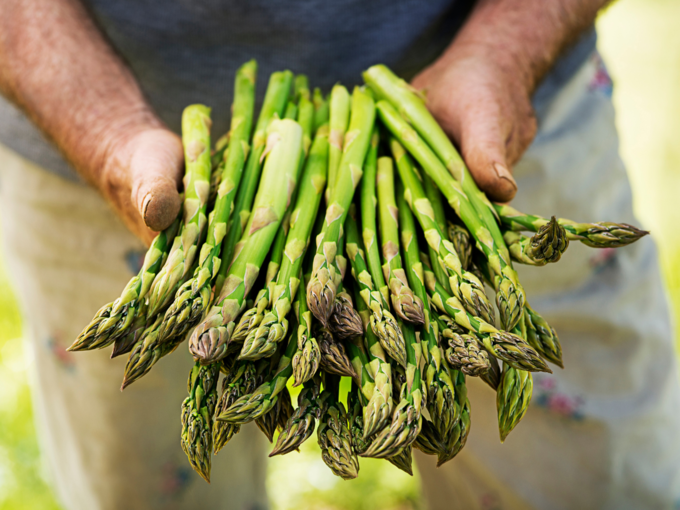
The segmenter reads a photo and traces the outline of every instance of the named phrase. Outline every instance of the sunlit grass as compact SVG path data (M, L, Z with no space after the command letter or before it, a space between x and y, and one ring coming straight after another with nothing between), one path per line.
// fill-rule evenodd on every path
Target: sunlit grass
M680 218L674 203L675 195L680 191L680 35L675 22L680 19L680 3L676 0L620 0L599 19L600 48L615 80L614 99L618 112L618 122L622 143L622 154L628 166L635 196L636 211L644 226L651 229L661 249L661 259L668 289L672 298L676 317L680 316L680 237L675 235ZM21 338L20 314L8 283L4 265L0 260L0 510L50 510L58 508L41 473L31 406L26 363ZM269 460L268 489L274 497L273 510L366 510L375 508L396 510L419 509L417 479L412 479L385 461L362 460L359 479L348 482L335 478L320 459L314 435L299 452Z

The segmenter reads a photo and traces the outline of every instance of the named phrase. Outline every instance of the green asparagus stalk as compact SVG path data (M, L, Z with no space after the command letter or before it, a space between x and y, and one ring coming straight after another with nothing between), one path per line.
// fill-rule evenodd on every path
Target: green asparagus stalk
M190 273L199 244L207 223L207 204L209 193L211 168L210 151L210 109L202 105L192 105L185 108L182 117L182 130L186 170L184 184L184 220L181 232L176 236L166 262L157 275L148 294L148 317L151 318L160 313L171 301L182 279Z
M337 181L330 197L322 233L317 240L317 246L311 280L307 287L307 302L314 316L325 326L332 311L340 278L336 268L335 261L341 231L356 187L362 175L362 167L368 148L375 119L375 104L370 94L357 87L353 92L350 122L345 136L343 154L338 170Z
M350 104L351 100L349 92L343 85L336 84L331 91L329 105L329 159L328 184L326 200L329 201L337 180L338 170L342 156L344 140L345 134L348 128L350 113Z
M560 260L562 254L568 246L569 242L566 231L557 221L554 215L547 225L542 226L536 234L530 238L516 232L510 231L506 231L503 236L512 257L515 261L525 264L538 266L542 266L548 263L554 263Z
M542 356L547 360L563 369L562 350L560 342L556 332L543 318L526 303L525 308L524 322L526 329L526 337L529 344Z
M533 381L531 373L522 370L518 370L504 363L503 371L497 393L497 405L499 425L499 430L501 442L504 442L508 435L515 427L524 416L530 403L533 389Z
M272 379L262 384L251 394L244 395L235 402L223 413L217 416L218 420L237 425L242 425L261 417L275 406L279 395L284 389L288 380L292 374L292 367L291 360L297 345L296 335L290 334L288 343Z
M272 73L269 80L262 107L254 131L246 165L234 203L233 211L222 247L222 258L224 262L221 266L215 281L215 295L219 295L226 279L228 270L234 259L234 252L239 241L244 233L244 229L251 214L251 208L258 186L262 169L263 156L268 138L267 132L270 122L277 117L282 117L286 106L293 76L290 71Z
M392 372L390 363L378 339L370 325L369 310L364 300L357 297L358 310L363 322L365 344L368 363L364 364L366 371L365 378L362 370L361 388L365 395L367 402L363 410L363 421L362 430L366 439L383 429L388 422L393 410L392 387ZM369 375L373 383L372 388L366 379Z
M222 390L220 399L214 411L213 430L213 443L215 454L219 452L233 436L240 431L240 425L235 425L215 419L230 407L233 403L244 395L252 393L257 388L257 380L256 369L254 363L249 361L236 361L235 366L230 366L228 375L223 378L222 383Z
M380 225L380 235L382 243L383 272L389 288L393 307L398 316L407 321L417 324L424 324L423 303L418 296L414 294L408 284L408 280L403 268L399 247L398 211L395 199L395 184L393 162L390 157L383 157L378 160L377 178L378 206Z
M313 94L313 102L315 110L314 115L314 131L316 132L320 127L329 123L329 107L328 103L323 96L319 88L315 88Z
M511 333L504 331L500 331L490 324L483 321L466 312L463 306L458 299L447 294L443 288L437 283L432 271L424 270L426 285L431 296L432 303L442 312L447 314L460 325L476 334L488 352L499 359L505 361L516 368L531 371L538 371L551 372L543 360L539 357L538 353L521 338Z
M413 446L427 455L438 455L444 452L442 440L432 421L424 419L423 420L421 431L413 444Z
M271 457L288 453L297 449L313 434L316 422L321 413L324 403L319 397L320 391L320 384L318 380L310 380L304 383L304 387L298 397L298 407L290 418L282 428L277 440L275 447L269 455Z
M249 327L242 351L242 355L251 357L264 356L272 352L286 333L288 326L287 317L300 282L298 277L310 239L314 221L317 215L324 187L326 182L328 149L327 130L322 126L317 132L301 178L296 204L290 219L290 228L286 241L284 255L275 286L273 284L266 300L261 300L258 304L257 316L262 318L250 322Z
M362 234L365 250L365 260L375 288L383 297L385 306L389 301L389 291L383 277L378 241L376 212L378 204L376 192L377 174L377 156L380 137L376 126L372 135L370 148L366 158L361 186L361 220Z
M277 428L281 422L285 423L292 415L292 406L291 397L286 387L279 394L273 407L266 413L262 416L255 419L255 422L258 427L266 436L270 443L272 442Z
M377 108L381 119L395 137L414 157L423 169L435 182L455 212L463 221L485 255L494 273L494 286L496 290L496 301L500 312L502 325L507 330L515 326L521 317L524 301L524 292L520 284L516 273L512 267L509 255L501 236L499 241L493 237L493 230L498 228L495 222L492 229L480 218L480 214L464 191L461 183L455 180L444 165L413 128L404 120L393 106L386 101L378 101Z
M371 399L375 390L375 383L373 377L369 359L363 343L363 339L359 338L347 343L347 350L356 375L353 380L355 385L360 389L363 401L366 403Z
M346 480L358 477L359 466L358 459L352 448L351 435L346 411L344 405L338 401L334 390L328 390L324 391L330 394L326 401L326 407L320 417L317 433L318 442L324 463L329 467L334 474Z
M460 372L456 371L452 371L452 379L454 382L457 403L460 410L460 418L455 425L450 434L445 438L445 443L443 446L443 451L439 453L437 467L442 465L455 457L465 445L470 431L470 404L465 383L465 376Z
M292 363L294 380L294 386L298 386L309 380L317 373L321 357L320 349L317 341L312 332L312 315L307 306L305 293L302 285L298 285L297 311L298 322L299 324L297 334L297 349L292 359Z
M263 172L262 182L253 206L253 213L250 217L245 229L246 235L236 248L236 256L230 267L222 290L204 321L193 331L189 343L189 348L194 357L205 363L217 361L225 355L228 341L234 329L237 320L245 305L245 300L255 281L269 249L279 227L296 184L296 177L302 150L302 130L296 122L289 120L274 120L268 128L268 150Z
M406 366L406 351L404 338L395 318L389 311L385 298L374 286L372 277L367 268L356 222L352 215L348 215L345 225L345 230L347 237L346 251L350 260L353 275L363 301L370 311L370 324L372 332L377 336L385 352L402 366Z
M556 221L566 230L568 241L578 241L590 247L597 248L614 248L630 244L650 233L633 226L623 223L600 222L594 223L579 223L561 218ZM524 214L508 205L493 204L503 225L514 231L525 231L538 232L540 228L548 224L550 220L538 216Z
M415 221L412 213L405 200L403 185L399 182L397 188L397 204L401 229L401 245L408 270L408 279L415 295L425 304L424 311L424 323L420 330L421 344L425 360L424 382L427 393L426 405L433 422L439 433L443 438L448 434L458 418L456 414L458 410L454 398L454 388L446 363L442 358L442 351L438 341L438 328L436 322L432 316L424 281L423 266L419 259L419 251Z
M130 352L141 338L141 336L146 329L147 323L146 317L147 305L146 300L142 300L138 310L135 315L135 319L125 334L117 338L114 342L111 355L111 359Z
M192 467L205 481L210 482L211 460L213 447L212 432L212 419L214 410L217 403L217 383L219 375L219 369L218 365L204 366L196 363L189 376L188 385L189 396L183 402L181 415L182 423L181 446L187 456Z
M72 351L79 351L95 349L106 347L126 334L136 319L141 306L145 306L144 299L150 288L153 281L165 262L170 248L171 240L175 238L180 226L180 216L170 226L155 238L145 256L143 265L139 273L127 284L120 297L115 301L106 305L100 309L87 327L83 330L75 341L67 350ZM145 314L141 319L145 323Z
M462 371L465 375L474 376L479 376L490 369L490 361L487 353L480 344L475 336L471 334L461 334L446 328L441 331L440 336L442 343L448 347L445 352L447 361L452 368Z
M464 304L466 310L474 316L479 317L488 323L494 323L493 307L487 300L482 283L471 273L464 270L453 245L446 238L435 219L434 210L424 191L415 171L410 158L403 148L396 140L392 140L391 147L396 160L401 179L405 188L405 198L419 222L424 232L424 236L429 246L436 255L436 259L432 261L437 265L447 274L450 287L453 291L453 295Z
M499 388L502 372L498 361L495 357L491 356L489 358L490 369L480 374L480 378L492 389L497 392L498 386Z
M222 171L222 176L217 199L211 215L206 239L200 248L199 265L193 276L177 290L174 301L167 311L159 332L159 342L184 336L201 318L211 303L212 282L217 275L221 262L222 242L226 234L227 225L248 153L255 97L256 62L253 60L240 67L236 74L234 99L230 133L231 146L223 168L217 169Z
M443 199L441 193L432 179L426 174L422 175L414 168L413 169L422 182L426 196L432 207L433 218L440 231L447 233L447 227ZM441 264L435 263L432 268L435 275L440 284L449 292L451 292L451 288L448 280L448 276ZM397 154L401 155L405 152L393 138L390 143L397 150ZM428 246L428 252L431 260L437 260L437 253L432 247ZM461 260L461 268L463 268L463 264ZM405 160L410 163L409 159Z
M298 110L297 106L294 102L290 101L288 101L288 102L285 109L283 118L285 119L296 120L298 112Z
M367 448L370 443L370 437L369 440L364 439L363 405L361 404L366 402L363 392L354 384L348 398L348 411L349 427L352 441L352 445L355 455L360 455Z
M379 432L368 448L360 456L376 458L388 458L399 454L403 448L410 446L415 440L420 432L422 422L421 411L423 396L421 385L420 361L422 357L421 348L412 325L405 322L399 321L406 340L407 357L406 382L402 388L401 400L396 407L392 416L392 423Z
M472 244L470 238L470 234L466 228L451 222L448 222L447 229L448 239L453 244L454 248L460 259L462 267L467 270L471 267L472 261Z

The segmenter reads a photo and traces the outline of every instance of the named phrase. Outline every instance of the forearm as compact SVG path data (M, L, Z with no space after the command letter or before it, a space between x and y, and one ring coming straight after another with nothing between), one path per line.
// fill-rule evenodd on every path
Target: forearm
M160 123L148 107L132 74L109 46L81 4L76 0L3 0L0 4L0 91L23 110L59 148L72 165L91 183L101 186L101 175L110 152L125 139L144 129L161 127Z
M443 63L448 59L457 58L469 52L478 56L480 51L488 54L530 92L534 90L562 52L593 24L599 10L611 0L479 0L465 25L442 57Z

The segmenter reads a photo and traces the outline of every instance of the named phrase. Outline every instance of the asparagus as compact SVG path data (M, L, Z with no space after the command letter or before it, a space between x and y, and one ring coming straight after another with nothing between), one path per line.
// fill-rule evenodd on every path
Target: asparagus
M364 457L386 458L400 454L402 449L408 447L414 442L420 431L422 423L421 410L423 395L421 384L420 362L421 358L421 348L418 342L412 325L408 323L399 321L406 340L407 355L406 382L402 387L401 398L393 413L391 424L379 432L368 448L360 455Z
M215 295L219 295L227 276L227 272L233 261L236 245L241 238L251 213L251 208L258 186L262 165L263 156L268 138L267 132L270 122L274 119L283 115L292 81L292 73L288 71L271 73L261 110L252 137L251 147L236 198L226 235L223 241L222 258L224 262L221 266L215 281Z
M412 464L412 446L409 445L401 450L400 452L393 456L387 458L388 461L396 467L401 470L412 476L413 475Z
M471 267L472 261L472 244L470 238L470 234L466 228L451 222L448 222L447 229L448 239L453 244L454 248L460 259L462 267L467 270Z
M313 104L315 109L314 114L314 131L316 132L318 128L329 123L329 107L328 103L324 98L319 88L315 88L313 94Z
M317 132L300 181L300 186L295 207L290 218L290 228L286 241L283 259L276 283L271 289L266 300L259 300L257 314L262 320L251 322L242 351L243 356L257 357L272 352L285 334L288 326L286 318L289 312L299 284L299 275L321 199L323 189L326 182L328 145L326 128L322 126Z
M344 86L337 84L332 88L329 103L329 156L328 187L326 193L326 200L329 201L337 179L338 170L342 156L344 139L348 127L350 114L350 103L351 99L348 91Z
M256 369L254 363L250 361L237 361L233 366L229 367L229 373L222 379L222 390L220 399L214 411L213 430L213 444L216 455L232 437L240 431L240 426L217 420L216 417L228 409L233 403L244 395L252 393L255 389L257 385L257 380Z
M432 216L440 231L447 234L447 225L443 199L441 193L432 179L426 174L422 175L414 166L413 169L417 176L422 182L426 197L430 202L432 209ZM448 292L452 291L448 280L448 276L441 264L434 264L432 269L437 279L444 287ZM401 155L405 152L396 140L391 139L391 146ZM437 253L432 247L428 245L428 252L431 260L437 260ZM407 159L402 165L406 162L411 163L410 159ZM461 260L461 268L464 266Z
M442 444L442 439L432 421L423 419L422 427L420 433L412 445L427 455L438 455L441 453L445 453Z
M415 158L424 170L435 182L447 200L449 204L463 221L485 255L494 273L494 286L496 290L496 301L501 317L501 322L506 330L512 329L521 318L524 301L524 292L520 284L516 273L512 267L509 254L500 235L500 241L494 238L494 230L499 228L493 223L493 228L480 219L479 213L465 193L460 183L454 179L436 155L427 145L413 128L409 126L392 105L386 101L379 101L376 106L381 119L395 137Z
M594 223L580 223L561 218L556 221L566 230L568 241L578 241L590 247L597 248L614 248L628 245L650 233L625 223L600 222ZM550 220L538 216L524 214L508 205L493 204L503 225L514 231L525 231L538 232L540 228L548 224Z
M352 215L348 215L345 225L347 240L346 251L350 260L354 279L357 284L362 300L370 311L370 324L372 332L378 336L381 345L387 354L402 366L406 366L406 352L404 338L395 318L389 311L385 298L381 292L374 288L372 276L367 269L356 222Z
M456 390L456 397L460 412L460 418L454 426L451 432L445 439L445 443L442 450L438 456L438 467L442 465L455 457L465 445L470 431L470 405L465 384L465 377L461 372L453 371L452 376Z
M303 443L313 434L316 422L319 417L324 405L324 401L319 398L320 388L319 381L311 380L304 383L304 387L298 397L298 407L282 428L277 440L275 447L269 455L271 457L278 455L285 454L297 449Z
M524 323L526 330L526 337L529 344L544 358L563 369L562 350L560 342L556 332L545 320L526 303L524 314Z
M499 430L501 442L504 442L508 435L524 416L527 410L531 399L533 387L533 381L531 373L522 370L518 370L504 363L504 366L499 386L497 392L497 405L499 425Z
M244 239L237 246L235 259L232 263L222 290L204 321L193 331L189 343L189 349L195 358L205 363L217 361L225 355L227 344L245 304L245 300L256 279L266 255L276 234L296 184L295 180L302 148L302 130L296 122L289 120L274 120L268 128L268 154L264 166L262 182L253 206L253 212L246 226Z
M501 369L498 360L492 356L488 358L490 367L487 371L480 374L480 379L482 379L489 387L496 392L500 384L501 376Z
M512 257L516 261L525 264L539 266L559 261L562 254L568 246L569 242L565 228L560 226L554 215L547 224L542 226L536 234L530 238L516 232L510 231L506 231L503 236Z
M273 408L276 403L278 396L284 389L288 380L292 374L291 359L297 345L296 335L291 334L284 352L280 359L276 372L271 380L263 383L251 394L244 395L217 417L218 420L237 425L242 425L262 416Z
M144 299L157 274L165 262L170 248L170 240L174 239L180 224L180 216L167 229L159 233L146 253L143 265L139 273L130 280L117 300L104 306L99 310L90 323L80 334L67 351L79 351L104 348L125 335L136 321L140 307L144 306ZM145 314L139 314L146 323Z
M326 401L326 406L320 417L317 432L318 443L321 450L322 459L335 475L347 480L357 478L359 469L359 465L357 457L353 450L347 415L344 405L338 401L333 391L325 390L329 394Z
M363 392L354 384L348 396L348 412L349 426L354 455L360 455L367 448L370 443L370 439L368 440L364 439L364 433L363 410L362 402L367 401L363 397Z
M138 310L135 315L135 319L125 334L119 337L114 341L111 355L111 359L121 355L129 353L134 347L140 339L147 326L146 314L147 310L147 305L146 300L142 300Z
M188 382L188 388L189 396L183 401L181 417L182 423L181 446L187 456L192 467L205 481L210 482L211 459L213 446L212 433L212 417L217 401L216 387L219 374L219 367L215 365L205 366L196 363L191 371Z
M297 118L298 110L297 106L294 102L290 101L287 102L286 109L285 109L283 118L286 119L294 120Z
M335 340L329 330L317 325L314 335L317 339L320 351L320 367L328 373L342 376L355 377L356 374L343 344Z
M434 261L448 276L448 281L454 296L464 304L466 310L471 314L482 319L488 323L494 323L493 308L486 297L482 283L471 273L464 270L453 245L447 239L435 220L434 210L430 201L426 196L422 186L416 175L410 158L403 148L396 140L392 140L391 147L396 160L401 179L406 190L404 198L408 202L423 230L426 241L436 257Z
M361 319L354 307L352 299L346 291L342 290L337 294L334 305L334 309L329 319L328 327L332 334L341 340L351 339L362 334L363 330Z
M207 223L207 204L209 193L211 168L210 151L210 109L202 105L192 105L185 108L182 117L182 129L186 171L184 181L184 220L181 231L175 238L166 263L158 273L148 294L148 317L151 318L162 311L170 302L182 279L190 273L199 244Z
M449 329L443 329L441 333L442 342L449 346L446 350L446 359L452 368L460 370L465 374L471 376L479 376L490 369L490 361L487 353L480 344L475 336L471 334L463 334L457 333Z
M181 337L199 321L211 303L211 287L221 264L222 242L226 234L227 225L248 153L255 97L255 83L257 68L256 61L252 60L239 68L236 75L230 134L231 145L223 167L218 169L222 174L217 199L211 215L206 238L200 249L199 266L192 277L177 290L174 301L167 311L159 332L159 342Z
M298 299L296 303L297 309L296 311L299 324L297 334L297 349L292 359L292 363L294 380L294 386L299 386L312 378L318 371L321 355L319 345L312 332L312 315L308 308L304 294L303 286L298 286Z
M438 327L436 321L432 317L431 310L424 282L424 276L422 264L419 259L419 251L414 217L405 201L403 184L398 183L397 203L401 228L401 244L408 272L408 279L415 295L425 304L424 311L424 323L420 331L421 344L425 359L425 368L424 377L427 394L426 405L433 422L441 437L446 436L458 418L454 397L454 389L446 363L442 358L442 352L438 340Z
M290 395L287 388L284 388L278 395L276 402L271 410L255 420L256 425L266 436L270 443L273 442L273 438L277 428L280 423L286 423L288 419L292 416L292 404Z
M369 309L363 299L357 297L358 310L363 322L364 337L368 363L364 364L366 368L366 376L370 376L373 382L373 387L366 387L364 374L362 370L362 391L366 390L366 404L363 411L363 421L362 428L365 439L383 429L391 415L393 407L392 390L392 373L389 361L383 349L370 324Z
M314 316L325 326L331 313L340 277L335 266L335 261L339 238L355 188L362 175L362 166L367 152L375 118L375 105L371 95L356 87L352 96L352 104L350 121L345 138L342 158L338 170L337 180L327 208L323 230L318 239L312 275L307 287L307 301Z
M500 331L491 325L467 313L458 299L448 295L442 287L436 281L432 271L424 270L427 287L431 294L432 303L442 312L447 314L460 325L476 334L486 350L491 354L501 360L505 361L516 368L531 371L538 371L551 372L545 363L539 356L537 352L518 336L505 331Z
M392 304L397 315L407 321L417 324L423 324L424 320L423 311L423 302L413 292L409 286L407 278L403 268L399 247L398 210L396 205L395 196L394 172L392 158L383 157L378 160L377 177L378 205L382 246L383 265L382 269L389 288Z

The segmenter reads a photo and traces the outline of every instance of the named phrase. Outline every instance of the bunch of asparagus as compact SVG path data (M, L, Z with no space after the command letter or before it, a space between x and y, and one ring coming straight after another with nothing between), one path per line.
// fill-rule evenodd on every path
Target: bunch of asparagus
M550 372L547 362L562 367L562 352L556 331L530 306L513 265L519 263L539 266L558 261L572 240L597 248L625 246L647 233L629 225L610 223L584 224L523 214L506 205L492 204L476 185L452 143L428 111L422 97L383 65L373 66L364 73L365 86L350 91L337 84L326 99L318 89L311 94L307 78L287 71L272 73L254 129L256 62L250 61L237 70L230 131L211 147L209 107L190 105L183 113L182 132L186 163L183 212L169 228L159 234L148 251L142 268L116 300L102 307L70 348L72 352L113 346L112 358L129 352L122 388L145 376L157 362L187 340L195 361L181 413L181 444L193 468L209 482L211 459L245 424L254 421L274 445L271 456L294 451L316 431L324 461L336 475L346 479L357 477L360 457L383 458L411 474L412 447L437 457L439 466L452 459L465 444L471 426L465 376L480 377L496 391L501 442L525 415L532 395L532 372ZM352 380L347 400L339 393L341 377ZM495 301L487 298L485 284L495 292ZM299 390L295 406L289 389Z

